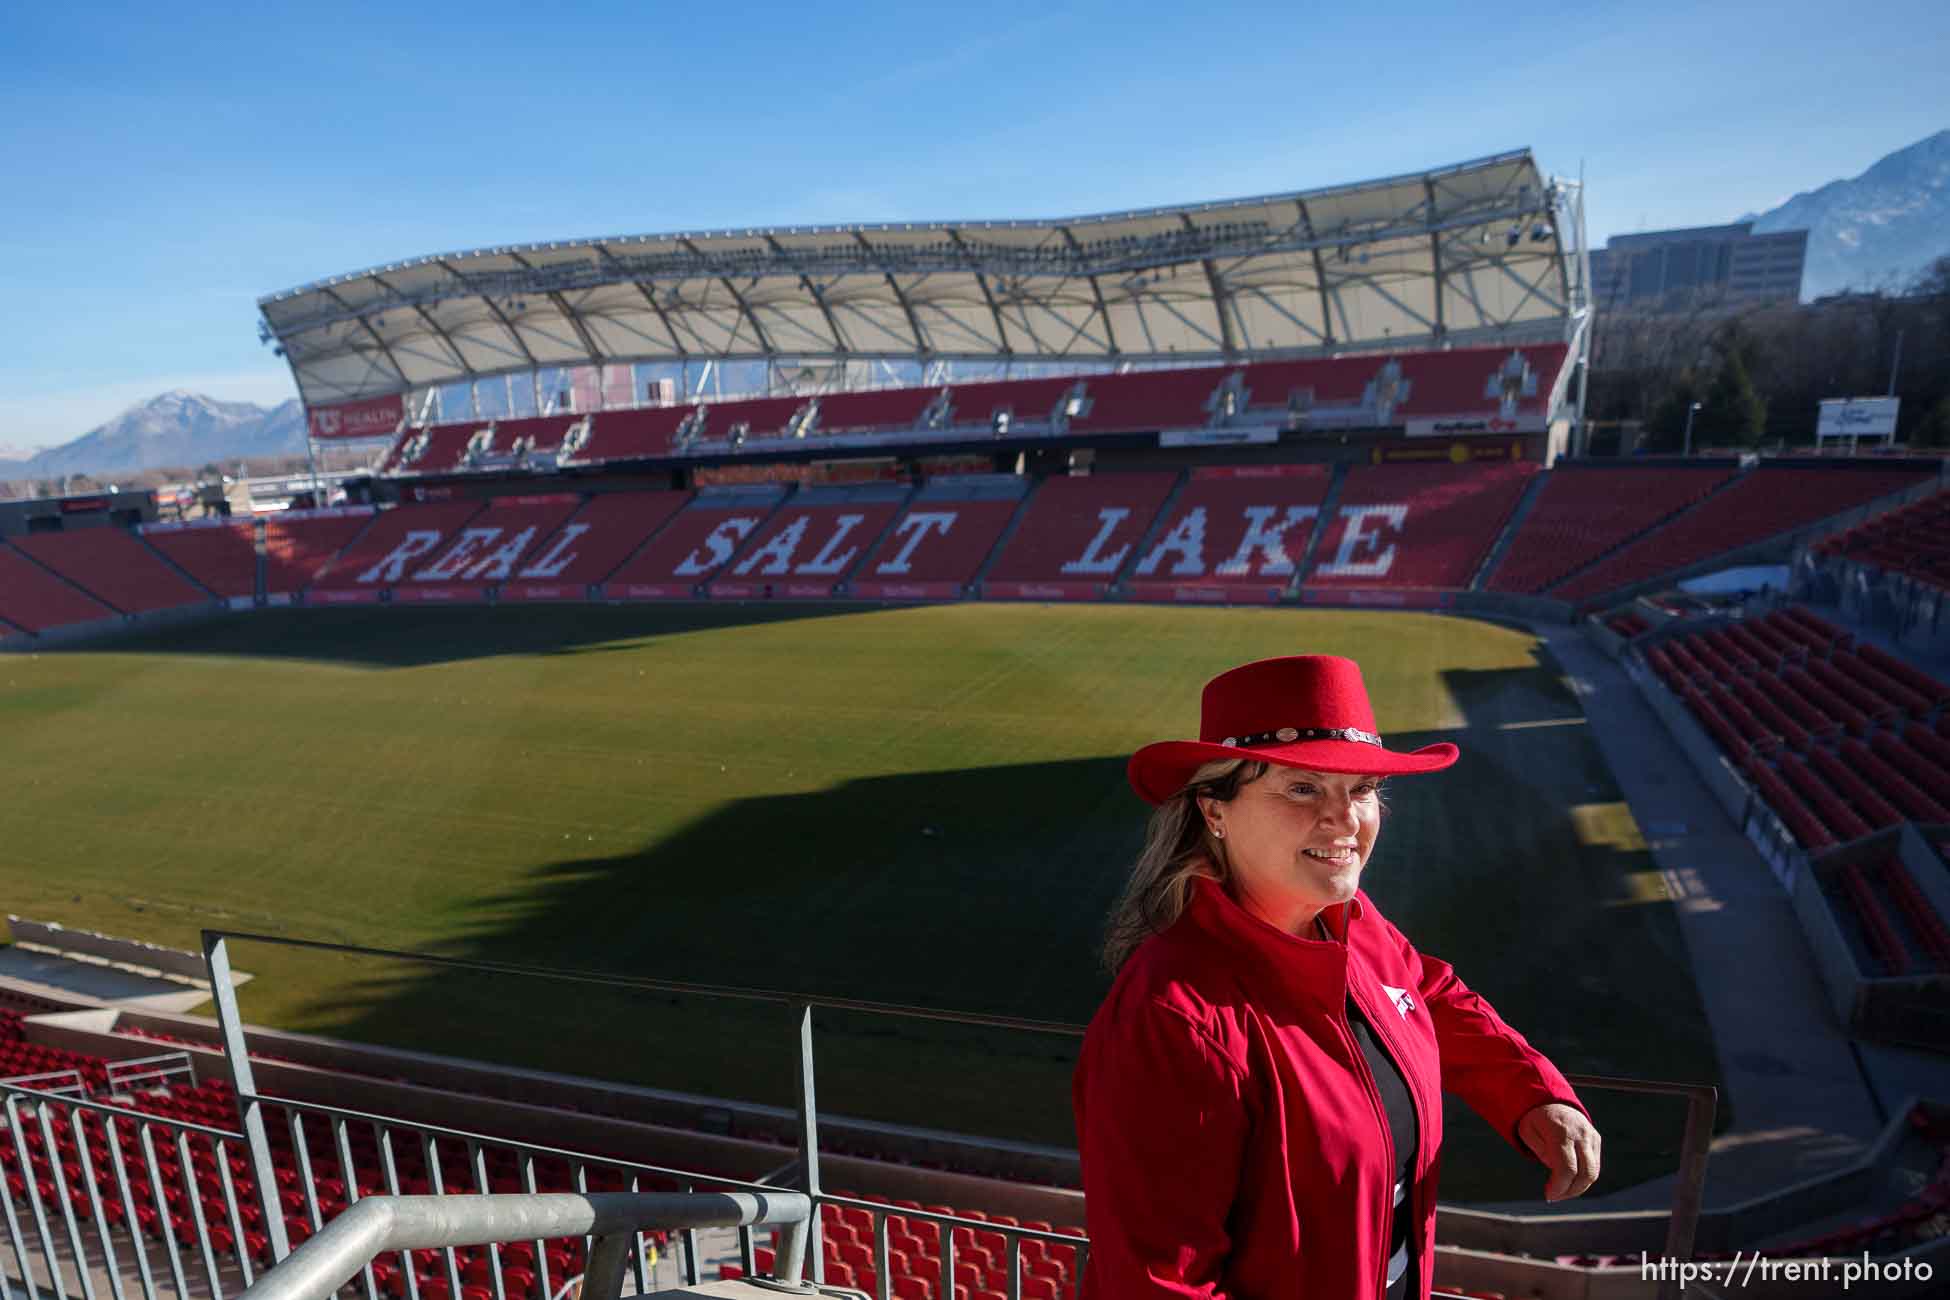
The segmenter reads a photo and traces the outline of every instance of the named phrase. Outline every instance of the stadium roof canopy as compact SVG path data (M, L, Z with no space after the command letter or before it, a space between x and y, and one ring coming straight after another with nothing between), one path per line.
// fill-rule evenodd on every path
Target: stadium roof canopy
M1583 298L1577 186L1545 180L1527 149L1413 174L1311 191L1066 219L827 226L580 239L430 256L327 279L261 299L264 336L281 346L308 407L547 367L632 362L864 359L1151 364L1568 337Z

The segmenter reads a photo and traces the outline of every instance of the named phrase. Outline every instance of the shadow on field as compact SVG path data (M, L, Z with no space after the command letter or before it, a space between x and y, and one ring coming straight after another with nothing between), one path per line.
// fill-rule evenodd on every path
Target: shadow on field
M270 609L185 623L136 627L54 653L175 654L302 660L379 668L406 668L505 655L572 654L624 649L645 639L749 625L878 612L875 607L856 604L688 602L616 604L531 602L520 604L452 606L368 606Z
M728 803L674 836L616 857L566 858L534 867L519 890L473 902L470 933L444 955L1084 1024L1109 986L1093 959L1102 923L1141 840L1145 809L1127 789L1121 756L891 776ZM1363 886L1424 952L1443 956L1566 1071L1715 1082L1718 1068L1669 903L1640 901L1651 864L1573 698L1548 663L1445 678L1468 723L1460 732L1391 734L1391 748L1456 739L1464 757L1450 774L1391 782L1389 813ZM345 1037L784 1106L794 1104L796 1041L790 1007L376 964L366 978L305 1009L308 1027ZM1068 1146L1075 1038L825 1011L817 1017L820 1106L833 1113ZM1445 1193L1454 1200L1536 1199L1543 1173L1457 1104L1445 1148ZM1586 1099L1609 1134L1606 1184L1611 1190L1672 1169L1679 1136L1679 1107L1600 1095Z

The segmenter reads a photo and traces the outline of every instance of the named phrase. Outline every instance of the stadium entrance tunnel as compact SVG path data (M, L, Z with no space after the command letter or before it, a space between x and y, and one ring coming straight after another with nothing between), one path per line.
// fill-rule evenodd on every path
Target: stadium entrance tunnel
M375 668L410 668L510 655L601 653L628 649L649 639L706 631L838 616L864 617L883 612L869 605L783 601L763 603L730 602L594 603L394 607L372 606L271 609L192 622L142 626L63 649L66 654L171 654L299 660Z
M673 834L624 854L562 858L530 868L519 888L472 900L448 956L1084 1024L1109 984L1094 960L1104 918L1139 846L1145 810L1125 785L1123 754L1081 759L867 777L809 791L729 799ZM1449 774L1395 781L1381 841L1362 883L1382 910L1426 952L1442 957L1568 1072L1718 1083L1718 1064L1671 903L1644 899L1650 856L1621 807L1617 787L1556 666L1539 659L1528 667L1442 673L1460 728L1390 734L1394 746L1457 740L1464 758ZM403 965L360 969L299 1012L300 1027L342 1038L787 1107L796 1087L796 1035L786 1007ZM825 1010L816 1019L819 1105L825 1113L1063 1147L1074 1145L1068 1092L1077 1041L1052 1035ZM1588 1099L1608 1140L1606 1184L1613 1190L1674 1170L1684 1110L1669 1100L1601 1093ZM1445 1150L1445 1197L1462 1201L1535 1200L1542 1172L1453 1101Z

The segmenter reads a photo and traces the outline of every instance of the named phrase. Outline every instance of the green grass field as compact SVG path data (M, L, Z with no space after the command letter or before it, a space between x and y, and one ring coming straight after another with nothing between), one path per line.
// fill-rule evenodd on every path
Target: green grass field
M1145 809L1123 783L1124 757L1146 740L1196 734L1198 686L1214 672L1264 654L1334 651L1361 659L1390 744L1456 739L1465 757L1449 774L1400 780L1364 887L1421 948L1446 958L1567 1071L1717 1082L1717 1064L1677 927L1638 833L1572 696L1532 635L1487 623L1403 613L967 604L895 610L701 607L281 611L136 635L81 650L0 658L0 886L8 911L193 949L204 925L358 944L1083 1023L1107 987L1092 956L1100 924L1137 843ZM245 1015L260 1023L789 1106L794 1038L780 1007L620 993L245 945L232 960L259 977L244 990ZM1069 1145L1070 1039L834 1014L820 1020L820 1105L830 1112ZM1608 1138L1605 1184L1615 1188L1673 1166L1679 1107L1598 1094L1591 1101ZM1535 1197L1542 1178L1464 1111L1452 1109L1443 1191L1459 1200Z

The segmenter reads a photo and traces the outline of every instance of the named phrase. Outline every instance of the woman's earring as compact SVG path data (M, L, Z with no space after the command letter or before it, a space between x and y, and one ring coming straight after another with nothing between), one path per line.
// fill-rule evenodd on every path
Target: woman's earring
M1225 834L1222 826L1212 826L1211 831L1215 838L1223 839Z

